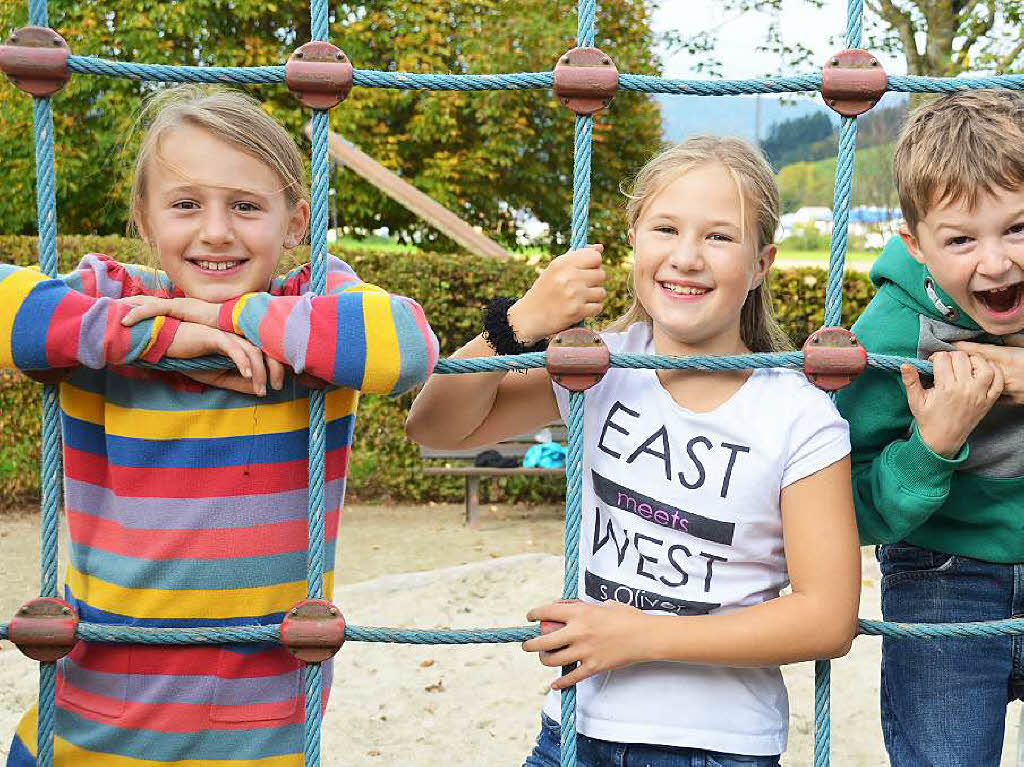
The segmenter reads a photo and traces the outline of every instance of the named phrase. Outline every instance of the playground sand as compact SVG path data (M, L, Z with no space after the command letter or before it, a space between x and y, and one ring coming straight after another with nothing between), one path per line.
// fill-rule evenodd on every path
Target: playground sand
M339 544L336 601L352 624L428 628L469 628L523 625L526 609L561 594L561 513L553 508L484 507L479 530L463 526L460 507L441 505L410 507L349 507L343 520ZM515 645L413 646L349 643L336 658L335 683L323 728L324 767L359 766L520 765L536 734L543 695L552 673ZM886 764L878 719L878 671L880 639L861 636L848 656L832 664L832 763L840 767L874 767ZM38 588L38 531L34 513L0 516L0 567L6 585L0 597L0 616L11 616L18 605ZM10 733L36 694L37 675L33 665L6 642L0 644L0 760L5 757ZM790 743L783 765L800 766L813 764L813 663L785 667L792 709ZM878 572L871 549L865 549L861 616L879 617ZM1010 706L1003 765L1013 765L1020 703Z

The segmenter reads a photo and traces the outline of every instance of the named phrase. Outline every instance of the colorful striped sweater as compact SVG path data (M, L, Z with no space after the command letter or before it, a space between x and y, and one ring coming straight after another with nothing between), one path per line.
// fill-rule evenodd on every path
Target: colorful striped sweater
M28 371L67 367L70 374L60 385L66 513L71 537L64 595L87 621L144 626L277 624L291 604L305 597L309 390L291 375L282 389L261 398L204 386L182 375L130 366L135 360L157 361L171 342L177 322L160 317L126 328L119 322L130 307L116 299L133 295L180 295L162 274L91 254L68 276L51 280L32 269L0 265L0 366ZM162 647L81 643L58 666L57 766L134 767L172 762L210 766L295 767L302 764L302 688L300 666L283 648L262 646ZM220 326L241 335L292 369L328 381L325 597L332 594L334 551L359 391L393 395L424 381L437 359L437 342L417 303L360 282L347 264L330 259L327 296L312 295L308 265L273 281L268 293L248 294L223 306ZM18 727L7 765L34 765L36 714L33 708ZM324 664L325 704L331 665Z

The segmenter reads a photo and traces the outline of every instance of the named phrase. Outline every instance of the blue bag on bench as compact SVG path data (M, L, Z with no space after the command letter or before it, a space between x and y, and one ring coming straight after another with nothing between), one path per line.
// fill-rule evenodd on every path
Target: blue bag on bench
M523 466L527 468L540 468L551 469L564 468L566 464L567 448L559 443L555 442L545 442L530 447L525 454L523 460Z

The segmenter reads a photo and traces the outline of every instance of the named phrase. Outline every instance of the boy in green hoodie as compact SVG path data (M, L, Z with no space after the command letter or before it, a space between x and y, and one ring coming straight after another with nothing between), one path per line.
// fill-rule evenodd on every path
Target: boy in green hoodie
M851 426L854 490L862 543L875 545L882 572L882 608L884 620L900 622L956 622L987 621L1024 615L1024 413L1024 349L1015 348L1012 335L1024 330L1024 94L1004 91L966 91L947 96L916 109L901 132L894 156L894 174L905 221L899 236L888 243L870 274L879 291L853 329L869 351L932 360L934 380L923 382L915 369L904 365L900 377L871 368L838 395L837 404ZM884 638L881 675L882 730L891 763L899 767L980 767L1000 764L1007 701L1015 698L1024 675L1024 642L1021 637L924 641Z

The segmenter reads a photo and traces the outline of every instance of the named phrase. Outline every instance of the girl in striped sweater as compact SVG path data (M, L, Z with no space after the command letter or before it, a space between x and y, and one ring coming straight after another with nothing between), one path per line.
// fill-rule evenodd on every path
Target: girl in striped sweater
M84 621L150 627L278 624L289 607L306 595L307 446L310 385L327 385L325 597L331 598L334 549L359 391L393 395L424 381L437 359L437 341L416 302L361 282L345 263L329 258L326 296L314 295L309 265L275 277L282 253L302 240L311 214L302 162L293 140L256 102L236 92L175 88L159 97L136 164L132 200L133 222L160 262L161 271L118 263L104 255L88 254L71 274L52 280L33 270L0 264L0 367L65 373L60 389L66 512L71 537L64 595ZM182 762L209 767L302 765L303 706L300 665L282 646L154 646L81 643L59 663L55 764L130 767ZM211 355L230 356L238 371L176 374L136 367L132 362ZM26 714L11 745L8 767L35 766L36 713ZM324 663L324 704L332 672Z

